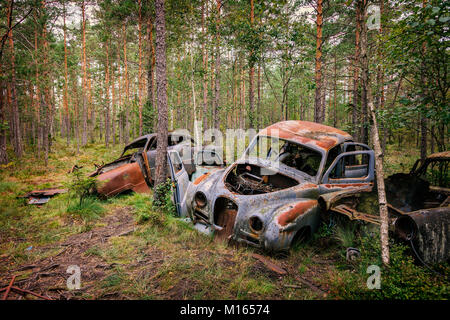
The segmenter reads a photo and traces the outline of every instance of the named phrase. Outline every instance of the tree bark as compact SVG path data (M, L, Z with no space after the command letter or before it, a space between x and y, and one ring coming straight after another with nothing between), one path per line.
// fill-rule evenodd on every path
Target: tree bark
M142 111L143 107L142 92L142 15L141 10L142 5L141 0L138 0L139 11L138 28L138 41L139 61L138 80L138 84L139 106L139 135L140 137L143 133L143 126Z
M106 109L105 116L105 144L108 148L109 145L110 133L110 108L109 87L109 46L108 42L109 40L108 39L105 43L106 62L105 65L105 105Z
M1 62L0 60L0 164L7 164L9 161L6 149L7 142L6 135L6 128L5 130L6 125L5 112L6 111L5 104L6 106L5 99L5 92L6 88L5 84L3 80L3 74Z
M324 120L322 113L322 37L323 15L323 0L317 0L317 4L316 27L316 43L315 66L315 85L316 83L315 92L314 117L314 122L322 123Z
M165 5L164 0L155 0L156 17L155 21L156 27L156 74L157 96L158 117L156 166L155 175L155 190L158 185L165 182L165 179L167 171L167 156L168 134L168 115L167 92L166 56L166 37L165 14ZM156 191L154 194L156 200L158 200L158 194Z
M64 84L64 92L63 99L65 115L66 137L67 146L69 146L70 142L70 118L68 106L68 65L67 60L68 56L67 49L67 41L66 18L66 13L65 0L64 3L63 11L64 31Z
M253 48L250 53L249 74L249 123L251 129L255 126L254 101L254 67L254 53ZM250 25L253 30L254 24L254 1L250 0L250 4L251 8L250 13Z
M336 53L335 51L334 58L334 91L333 98L334 106L333 111L334 109L333 116L333 127L337 127L337 60Z
M202 1L201 14L201 26L203 38L202 41L202 51L203 73L203 113L202 118L203 130L207 130L206 129L208 125L207 121L208 103L207 98L208 94L207 65L207 59L208 61L207 54L205 49L206 43L206 37L207 35L205 31L205 1Z
M86 35L85 30L86 26L85 7L85 1L83 0L81 5L82 11L82 59L83 85L82 96L83 100L82 121L82 130L81 145L84 146L87 144L88 126L87 127L88 109L88 103L87 99L88 99L87 95L88 91L87 84L87 75L86 52Z
M379 205L379 211L381 223L380 226L381 248L382 261L384 265L389 265L389 237L388 233L389 219L385 189L383 169L383 156L379 137L378 128L375 109L372 100L370 92L370 88L368 88L368 103L370 110L372 118L373 123L372 128L372 137L374 146L375 156L376 173L378 197Z
M216 0L217 8L217 16L216 23L217 27L216 36L216 45L215 68L215 84L214 93L215 91L214 98L214 109L213 114L214 126L215 130L220 128L220 72L221 62L220 41L219 30L220 18L221 4L221 0Z
M129 125L129 102L130 104L129 95L129 85L127 59L127 44L126 25L124 21L123 26L123 39L124 61L124 66L125 70L124 74L125 80L125 89L124 118L124 122L125 120L124 127L124 143L128 145L129 139L130 128Z
M369 134L368 127L369 129L368 116L368 105L367 98L369 70L368 62L367 49L368 45L367 40L367 27L364 22L364 18L366 13L367 0L361 0L361 15L362 19L361 28L361 46L361 66L362 70L361 75L362 84L361 89L361 118L362 122L361 135L361 139L363 143L368 144L369 142Z
M360 53L360 39L361 21L361 17L360 0L358 0L356 4L356 16L355 39L355 51L353 67L354 68L353 81L353 91L352 122L352 133L356 141L360 141L360 132L358 129L358 113L357 113L359 102L359 75Z
M15 67L15 58L14 43L12 30L10 27L8 35L10 50L10 57L11 79L10 83L11 93L11 111L12 123L11 132L13 140L13 145L15 154L19 159L23 153L22 139L21 132L21 127L19 114L19 110L17 98L16 82ZM8 11L8 25L11 26L12 22L12 17L14 2L15 1L11 0L10 3L10 7Z

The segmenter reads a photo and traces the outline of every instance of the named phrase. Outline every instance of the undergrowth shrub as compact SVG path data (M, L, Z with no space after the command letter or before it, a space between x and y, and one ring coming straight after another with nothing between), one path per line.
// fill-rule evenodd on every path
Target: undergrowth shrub
M408 246L390 241L390 263L388 267L382 266L381 255L381 248L378 234L371 234L362 235L359 240L359 245L361 253L361 258L355 265L355 272L340 272L332 280L332 292L336 297L344 299L446 299L450 298L450 289L448 279L444 277L448 276L450 269L447 263L432 267L439 270L445 276L441 277L433 273L424 267L416 264L412 256L408 254ZM381 275L381 289L368 289L366 285L367 279L371 274L366 273L367 269L371 265L376 265L380 267Z
M82 204L83 200L90 196L97 187L97 179L94 177L90 177L80 170L74 170L71 174L71 180L68 184L69 192L76 197L78 197L80 207Z
M176 209L172 199L173 192L172 189L174 186L173 182L168 178L165 183L160 184L156 186L154 191L156 195L155 194L155 199L153 202L153 206L155 210L160 210L167 214L174 216L176 215Z
M80 170L75 170L71 175L71 181L67 185L69 192L68 205L67 212L71 214L75 215L84 220L92 220L98 218L105 210L97 197L92 194L96 189L97 185L97 181L95 177L90 177ZM70 200L75 199L75 204Z

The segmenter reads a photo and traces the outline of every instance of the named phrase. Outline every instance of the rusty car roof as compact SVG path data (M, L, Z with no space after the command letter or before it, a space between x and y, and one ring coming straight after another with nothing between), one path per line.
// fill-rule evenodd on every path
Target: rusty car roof
M258 135L271 136L277 136L282 139L289 140L300 143L301 144L308 145L316 149L320 149L327 151L333 147L345 141L352 141L352 136L346 132L333 127L313 122L296 120L289 120L287 121L282 121L274 124L260 131Z
M443 152L435 153L428 156L427 158L432 159L440 158L443 159L450 159L450 151L445 151Z
M157 135L157 133L149 133L151 134L146 134L139 137L135 139L131 142L126 145L125 148L127 148L140 141L140 140L147 139L151 138ZM169 131L168 134L168 136L175 134L175 136L185 136L191 138L193 138L189 135L182 134L178 134L173 131Z

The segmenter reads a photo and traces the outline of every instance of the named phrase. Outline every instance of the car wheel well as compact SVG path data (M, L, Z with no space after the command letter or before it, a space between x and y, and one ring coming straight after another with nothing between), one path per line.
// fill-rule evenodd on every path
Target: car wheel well
M291 246L295 246L297 244L302 243L307 241L311 238L312 234L312 230L310 226L308 225L300 228L295 234L291 242Z

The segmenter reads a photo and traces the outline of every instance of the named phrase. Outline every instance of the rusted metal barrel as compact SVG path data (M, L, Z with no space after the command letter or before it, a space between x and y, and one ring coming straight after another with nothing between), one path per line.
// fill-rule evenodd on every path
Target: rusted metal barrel
M432 264L442 262L450 259L449 233L450 213L450 207L445 207L441 208L425 209L409 213L398 218L395 223L395 234L401 239L408 241L412 241L415 249L425 263L430 263Z

